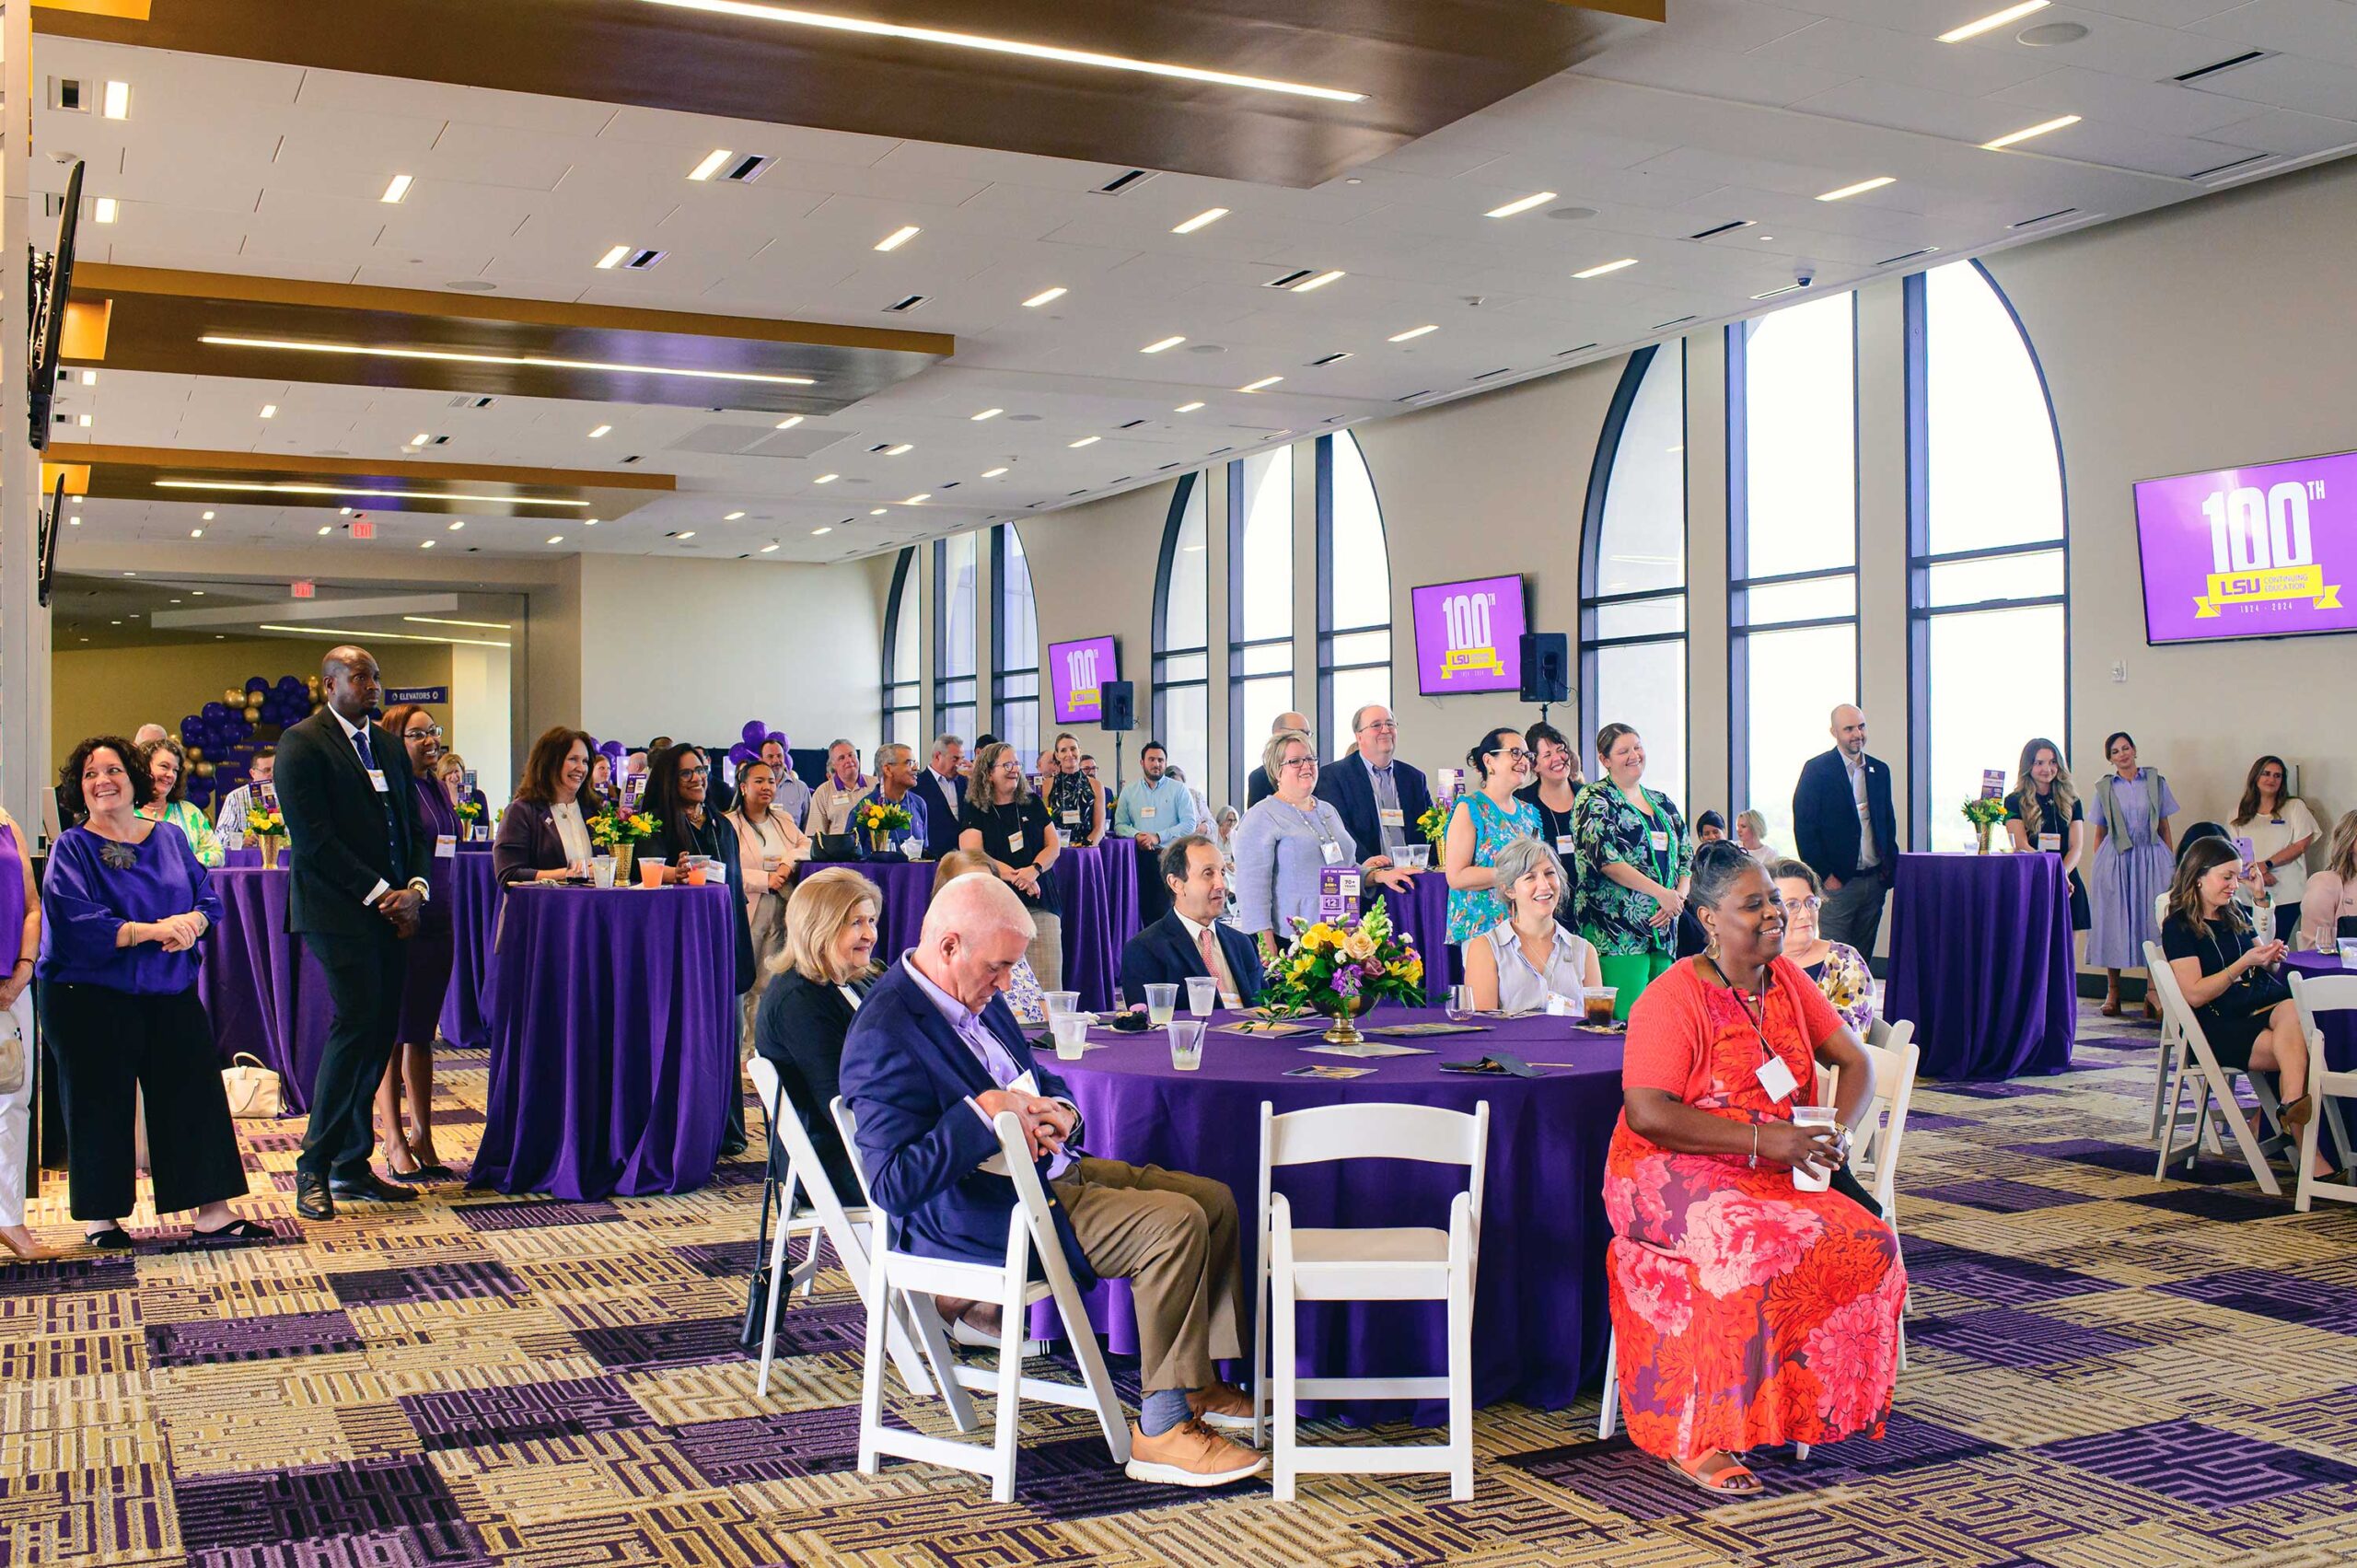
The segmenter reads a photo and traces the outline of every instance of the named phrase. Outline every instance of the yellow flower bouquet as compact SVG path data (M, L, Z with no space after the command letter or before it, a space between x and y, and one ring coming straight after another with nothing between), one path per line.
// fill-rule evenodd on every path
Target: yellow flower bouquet
M654 834L661 826L660 819L645 812L626 813L610 810L590 818L587 824L593 846L610 851L635 845Z
M1338 1020L1327 1039L1351 1041L1358 1037L1351 1021L1382 1000L1415 1008L1425 1005L1423 961L1411 942L1393 930L1387 911L1380 903L1358 918L1337 923L1295 922L1301 928L1290 946L1267 969L1260 1004L1274 1016L1308 1010Z
M286 831L282 813L277 809L254 807L246 812L245 824L247 833L259 837L284 837Z

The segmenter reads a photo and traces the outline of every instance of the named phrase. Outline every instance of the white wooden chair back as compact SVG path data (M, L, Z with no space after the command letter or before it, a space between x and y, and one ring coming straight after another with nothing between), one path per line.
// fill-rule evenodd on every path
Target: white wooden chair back
M2315 1198L2357 1202L2357 1185L2312 1175L2322 1129L2328 1128L2335 1144L2335 1170L2345 1175L2352 1162L2352 1149L2338 1098L2357 1095L2357 1070L2332 1071L2327 1065L2322 1020L2326 1014L2350 1013L2353 1028L2357 1026L2357 974L2313 976L2293 972L2289 982L2309 1057L2308 1091L2317 1097L2317 1110L2302 1131L2294 1211L2308 1213Z
M2262 1191L2280 1197L2281 1188L2259 1141L2243 1114L2234 1092L2231 1075L2221 1065L2157 941L2142 944L2150 981L2158 996L2165 1023L2173 1023L2180 1042L2161 1121L2160 1151L2154 1179L2161 1181L2180 1150L2177 1141L2180 1108L2189 1075L2194 1089L2194 1141L2182 1150L2189 1164L2200 1155L2204 1132L2212 1114L2224 1122ZM2255 1075L2252 1081L2264 1112L2271 1111L2273 1096Z

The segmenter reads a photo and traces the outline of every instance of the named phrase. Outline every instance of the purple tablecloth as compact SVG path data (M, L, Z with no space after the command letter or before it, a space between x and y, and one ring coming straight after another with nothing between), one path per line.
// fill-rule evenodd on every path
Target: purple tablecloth
M2335 1073L2357 1070L2357 1015L2341 1009L2318 1014L2328 1068ZM2313 977L2335 976L2357 972L2357 969L2343 965L2338 956L2303 952L2287 954L2284 962L2285 970ZM2357 1099L2336 1096L2342 1107L2344 1119L2350 1121L2352 1134L2357 1134Z
M1939 1079L1985 1081L2061 1072L2070 1067L2075 1033L2076 1002L2069 889L2059 857L2040 854L1907 854L1899 855L1894 880L1887 1017L1914 1021L1922 1076Z
M439 1021L439 1032L451 1045L469 1050L486 1049L489 1043L488 1009L489 975L502 891L494 877L492 855L462 846L450 871L449 887L454 960Z
M217 1051L225 1066L236 1053L251 1053L281 1076L283 1109L289 1113L305 1111L331 1018L324 972L299 939L285 931L290 893L287 871L261 869L258 864L213 869L209 876L223 902L222 917L203 938L199 990L213 1027Z
M1456 948L1448 943L1447 888L1445 874L1435 869L1418 874L1409 893L1385 889L1381 895L1396 931L1410 938L1425 961L1425 995L1436 1005L1446 1000L1448 990L1461 980Z
M1118 840L1109 845L1062 850L1051 869L1061 901L1064 972L1062 988L1078 992L1083 1007L1109 1011L1124 945L1140 929L1135 845ZM896 958L917 941L937 865L884 860L853 865L876 882L884 896L877 951L881 961Z
M224 849L224 868L259 867L263 864L260 846L249 846Z
M1387 1101L1469 1110L1484 1098L1491 1104L1488 1166L1475 1311L1474 1399L1481 1404L1511 1400L1548 1410L1569 1407L1583 1384L1599 1380L1609 1331L1602 1260L1611 1233L1602 1202L1604 1160L1620 1105L1621 1036L1585 1031L1555 1017L1492 1022L1487 1032L1405 1041L1434 1054L1359 1062L1302 1051L1316 1034L1268 1039L1218 1033L1225 1013L1207 1035L1201 1070L1183 1074L1171 1068L1165 1030L1129 1035L1097 1029L1084 1062L1056 1062L1084 1115L1088 1151L1103 1156L1190 1171L1225 1181L1239 1202L1249 1299L1261 1102L1281 1112L1338 1103ZM1277 1177L1299 1225L1446 1226L1449 1202L1465 1183L1463 1170L1389 1160L1291 1167ZM1439 1303L1327 1304L1302 1308L1301 1371L1320 1376L1434 1375L1445 1369L1445 1313ZM1109 1281L1089 1295L1090 1318L1116 1353L1136 1353L1135 1320L1125 1282ZM1444 1074L1437 1064L1502 1049L1551 1068L1538 1080ZM1443 1418L1444 1405L1351 1401L1333 1408L1353 1421ZM1348 1080L1285 1078L1286 1069L1318 1063L1373 1067L1369 1075ZM1364 1025L1440 1019L1440 1011L1381 1007ZM1033 1332L1053 1334L1052 1315L1041 1315Z
M493 967L489 1011L492 1057L483 1133L473 1168L473 1183L508 1192L542 1191L574 1201L694 1190L711 1179L737 1077L738 1017L734 992L734 929L725 887L598 889L543 886L510 893Z
M851 865L876 883L883 895L883 906L879 918L876 957L878 962L890 962L914 944L919 935L937 866L934 861L909 863L886 860ZM802 869L805 876L828 867L810 864Z

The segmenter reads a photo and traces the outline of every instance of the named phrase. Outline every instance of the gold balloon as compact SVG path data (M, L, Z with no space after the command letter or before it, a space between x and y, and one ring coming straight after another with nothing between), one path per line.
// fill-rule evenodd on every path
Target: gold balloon
M195 765L193 770L197 777L208 779L212 777L215 770L215 764L208 762L200 762Z
M192 763L203 761L203 752L202 747L192 745L185 748L186 755L189 761Z
M244 715L249 723L259 721L261 715L261 710L259 704L248 705L244 710Z
M225 689L224 703L232 707L242 707L245 700L245 694L242 688L232 687Z

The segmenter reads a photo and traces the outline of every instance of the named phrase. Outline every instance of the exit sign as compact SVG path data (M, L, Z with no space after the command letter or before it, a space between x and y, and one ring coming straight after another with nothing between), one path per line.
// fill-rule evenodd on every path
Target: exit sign
M291 596L297 599L310 599L316 597L316 583L311 580L296 580L290 586Z
M375 537L376 528L374 522L359 519L355 519L348 524L348 529L351 537L357 540L371 540Z

